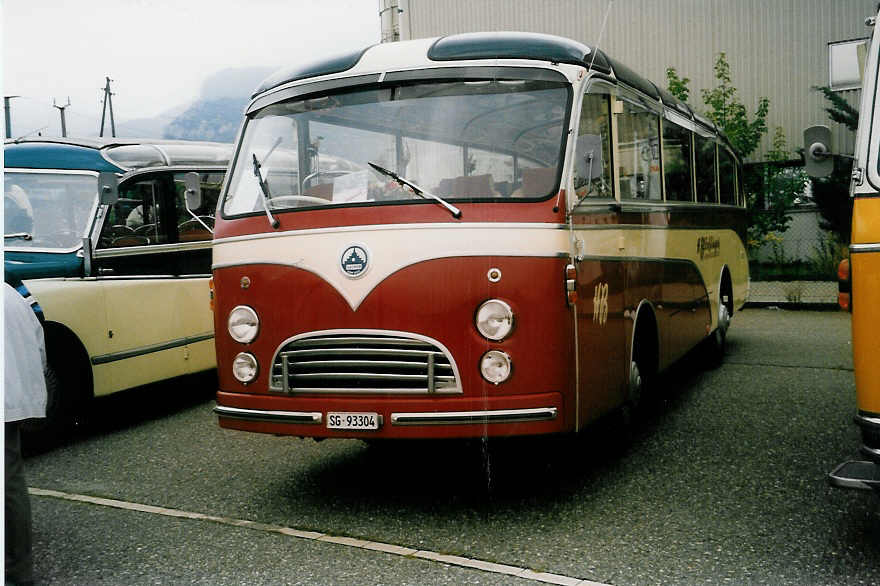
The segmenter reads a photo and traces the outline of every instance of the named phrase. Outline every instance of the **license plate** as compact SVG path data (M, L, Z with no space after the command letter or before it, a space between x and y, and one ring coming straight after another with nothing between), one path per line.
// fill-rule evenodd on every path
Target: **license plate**
M335 412L327 413L327 428L338 430L375 430L379 429L379 418L377 413Z

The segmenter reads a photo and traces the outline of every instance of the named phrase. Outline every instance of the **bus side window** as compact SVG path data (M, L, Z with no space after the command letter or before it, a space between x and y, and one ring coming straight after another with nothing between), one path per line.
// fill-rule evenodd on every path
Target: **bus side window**
M609 100L608 95L588 94L584 96L580 119L579 130L575 148L574 176L573 180L575 192L578 199L586 197L595 198L608 198L613 197L611 185L610 127Z
M202 240L211 240L212 234L208 228L213 229L216 206L224 174L220 172L200 173L202 200L202 206L194 212L198 220L188 213L185 206L185 173L174 174L175 196L175 204L177 219L178 241L183 242Z
M697 202L701 203L717 203L715 164L715 142L708 138L703 137L695 134L696 174Z
M618 140L621 199L662 200L662 191L660 173L660 163L659 116L653 112L629 101L623 100L624 110L618 117Z
M110 208L107 218L104 223L99 243L100 248L114 248L168 243L169 239L163 215L162 188L160 179L148 179L120 188L119 200Z
M691 153L692 133L688 130L668 120L663 120L663 135L664 145L663 150L666 197L668 201L693 201Z
M720 203L727 205L736 205L737 201L736 192L736 176L734 159L732 155L726 148L719 146L718 150Z

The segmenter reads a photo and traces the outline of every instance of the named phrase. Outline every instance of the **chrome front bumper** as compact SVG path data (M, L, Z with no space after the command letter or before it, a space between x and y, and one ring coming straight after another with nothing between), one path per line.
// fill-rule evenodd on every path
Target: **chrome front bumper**
M555 407L538 408L476 411L430 412L392 413L390 419L392 425L399 426L432 425L495 424L500 423L514 423L555 420L559 410ZM301 412L246 409L218 405L213 409L217 416L241 420L295 424L322 424L324 419L322 412Z

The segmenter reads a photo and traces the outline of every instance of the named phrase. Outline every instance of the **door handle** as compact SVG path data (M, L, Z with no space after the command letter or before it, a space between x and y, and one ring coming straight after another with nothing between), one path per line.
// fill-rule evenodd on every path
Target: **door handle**
M115 274L115 270L111 268L99 268L98 270L98 274L101 275L111 275Z

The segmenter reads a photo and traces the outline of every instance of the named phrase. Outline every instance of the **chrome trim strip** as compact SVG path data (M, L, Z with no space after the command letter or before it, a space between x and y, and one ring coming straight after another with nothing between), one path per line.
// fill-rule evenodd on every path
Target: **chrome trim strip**
M864 414L860 413L855 416L855 421L859 426L876 430L880 431L880 416L871 416Z
M880 252L880 243L870 243L866 244L851 244L849 248L851 253Z
M93 254L94 258L103 258L132 256L146 254L155 254L177 252L184 252L194 250L210 249L212 244L212 240L205 240L185 243L160 244L117 248L106 248L95 250Z
M259 421L298 424L321 424L323 420L323 415L319 412L307 412L275 411L251 409L245 409L218 405L214 407L214 412L221 417L250 421Z
M491 222L453 223L437 222L435 223L389 224L335 227L293 230L280 232L252 234L215 239L213 244L219 244L290 236L362 232L412 230L418 230L428 228L459 229L512 229L568 230L568 224L525 222L518 223L514 222Z
M99 365L158 352L204 341L215 338L213 332L177 339L166 342L119 352L105 354L92 357L91 361L93 365Z
M552 407L502 410L467 411L451 412L427 412L391 413L391 425L456 425L480 423L510 423L555 420L557 416L557 407Z
M860 446L860 450L863 454L867 456L875 463L880 463L880 449L876 448L872 448L863 444Z

